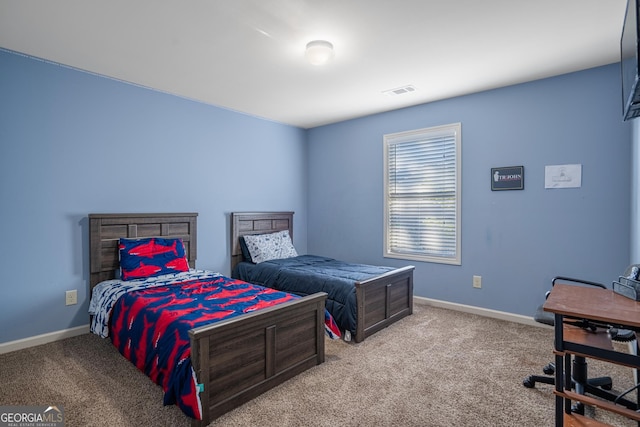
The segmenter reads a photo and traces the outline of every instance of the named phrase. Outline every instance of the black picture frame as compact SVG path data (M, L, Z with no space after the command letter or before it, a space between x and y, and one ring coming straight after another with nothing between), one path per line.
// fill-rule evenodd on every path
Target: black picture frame
M510 166L508 167L499 167L491 168L491 191L516 190L524 190L524 166Z

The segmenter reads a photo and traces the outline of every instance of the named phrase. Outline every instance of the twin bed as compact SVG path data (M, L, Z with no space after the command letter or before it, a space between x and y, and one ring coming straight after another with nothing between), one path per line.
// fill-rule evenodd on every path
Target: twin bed
M293 234L293 212L233 212L231 220L231 275L242 280L301 295L307 295L319 290L327 293L327 307L348 341L350 337L356 342L361 342L367 337L412 313L413 307L413 265L396 269L385 267L347 263L325 257L309 255L295 256L282 260L271 260L254 264L243 247L243 240L246 236L273 235L274 233L286 231L292 240Z
M110 336L118 350L165 390L165 404L176 403L192 420L192 426L208 425L212 420L306 370L324 362L325 331L336 332L332 317L328 315L327 292L284 292L194 268L197 255L197 213L172 213L168 214L89 214L92 332ZM352 330L356 342L412 312L412 267L384 273L378 277L356 283L354 287L358 322ZM242 235L288 230L292 233L292 213L233 213L232 218L232 266L242 262L240 246L234 246ZM108 308L100 312L93 296L109 303ZM180 315L180 329L169 322ZM163 261L155 266L150 258L158 256ZM179 373L180 381L173 380L173 370ZM139 263L129 267L130 258ZM161 365L167 359L170 366Z
M324 343L325 301L326 295L321 293L305 298L301 298L189 330L190 359L200 400L201 410L200 419L193 419L192 426L203 426L224 413L252 399L265 391L310 368L324 362ZM119 266L118 246L120 237L133 239L148 237L178 238L183 241L189 267L195 268L197 214L89 214L90 242L90 285L92 290L101 282L114 279Z

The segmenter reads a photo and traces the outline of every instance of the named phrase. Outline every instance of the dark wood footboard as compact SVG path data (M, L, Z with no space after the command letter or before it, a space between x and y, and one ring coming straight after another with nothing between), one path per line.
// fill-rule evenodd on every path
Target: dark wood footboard
M202 386L201 398L203 414L203 420L193 420L192 426L206 426L214 419L308 369L324 362L324 316L326 293L317 293L306 297L234 318L191 330L191 359L198 381Z
M413 266L407 266L368 280L355 283L358 316L357 320L355 341L360 342L369 336L406 316L412 314L413 308Z

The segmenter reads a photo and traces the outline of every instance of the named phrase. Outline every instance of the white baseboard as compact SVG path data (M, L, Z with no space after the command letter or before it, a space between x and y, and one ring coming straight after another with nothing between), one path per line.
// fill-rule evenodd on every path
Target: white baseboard
M31 347L56 341L84 334L89 332L89 324L72 328L53 332L36 336L0 344L0 354L6 353Z
M523 324L532 326L552 328L551 327L535 321L532 317L478 307L427 298L414 296L414 301L436 307L474 314Z

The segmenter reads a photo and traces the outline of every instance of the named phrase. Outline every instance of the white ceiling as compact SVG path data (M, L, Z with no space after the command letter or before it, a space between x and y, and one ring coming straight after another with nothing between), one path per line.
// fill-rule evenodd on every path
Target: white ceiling
M626 0L190 0L54 0L0 0L0 47L195 100L287 124L307 128L376 113L604 65L619 61L619 44ZM335 45L335 58L323 67L313 66L304 61L304 46L313 39L326 39ZM417 91L394 97L382 93L395 88L412 84Z

